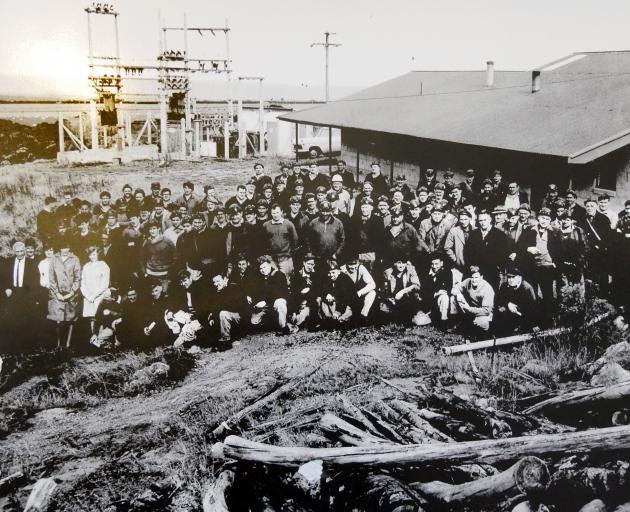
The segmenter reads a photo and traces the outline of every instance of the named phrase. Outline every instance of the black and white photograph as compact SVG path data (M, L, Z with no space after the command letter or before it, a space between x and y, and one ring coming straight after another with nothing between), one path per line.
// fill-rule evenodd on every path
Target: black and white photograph
M408 0L378 1L214 0L0 0L0 512L630 512L630 2L619 0Z

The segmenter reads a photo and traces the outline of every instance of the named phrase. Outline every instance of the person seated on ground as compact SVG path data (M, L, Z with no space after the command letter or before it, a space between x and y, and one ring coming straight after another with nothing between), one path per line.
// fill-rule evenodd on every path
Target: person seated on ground
M222 273L218 273L212 277L212 285L214 289L210 302L208 321L212 335L218 332L218 340L220 344L231 343L233 336L233 326L239 325L246 316L248 306L242 289L237 285L231 284L226 276ZM235 346L240 342L233 342L232 345Z
M151 297L146 305L144 313L143 328L144 339L141 344L152 347L163 344L171 340L170 333L164 320L164 316L166 311L170 305L168 300L164 293L163 286L160 280L155 280L150 283L150 293Z
M384 277L385 277L382 292L382 300L380 308L381 313L397 322L406 323L411 323L415 325L424 325L428 322L421 322L421 310L420 283L415 268L410 262L406 262L399 258L397 258L393 265L385 270Z
M527 332L538 325L537 300L533 287L523 279L522 273L517 265L511 264L506 269L506 282L501 285L496 295L494 320L492 325L495 333L502 336L523 332Z
M494 300L495 293L492 287L483 277L478 266L472 265L469 268L469 277L453 287L451 295L451 313L455 323L449 330L461 330L465 332L484 332L488 331L493 318Z
M264 328L275 328L280 335L288 332L287 325L287 308L288 286L287 278L285 274L273 266L273 259L268 254L258 257L258 273L253 277L251 286L248 291L247 299L251 312L250 322L252 326L260 326Z
M424 273L421 277L421 293L423 304L423 311L428 318L419 317L419 321L426 323L439 323L444 324L448 319L448 314L450 301L449 292L452 290L454 282L452 272L445 267L445 260L446 256L441 252L435 252L429 256L430 264L429 270Z
M116 319L113 323L116 338L122 347L128 348L140 345L144 335L144 307L142 303L139 299L137 287L131 284L127 290L125 298L121 303L120 310L120 318Z
M177 282L180 286L174 286L170 295L170 301L171 311L175 312L179 310L189 313L200 320L207 320L207 291L202 278L203 274L199 269L192 267L181 270L177 275Z
M376 285L372 276L365 266L360 263L357 256L353 254L346 264L340 267L343 272L352 280L354 292L351 306L354 318L363 324L367 323L370 312L376 298Z
M302 266L294 275L291 281L291 289L289 306L290 322L292 332L296 332L301 328L306 327L310 327L316 310L316 257L311 253L307 253L302 260Z
M103 299L98 306L94 320L94 333L90 339L90 344L97 348L105 350L112 350L121 345L116 337L115 326L121 317L121 297L116 288L110 287L103 295Z
M318 307L318 315L321 326L325 328L346 328L350 327L353 313L351 306L356 296L354 289L354 284L350 278L346 273L342 272L337 261L330 258L327 262L327 277L321 284L317 299Z

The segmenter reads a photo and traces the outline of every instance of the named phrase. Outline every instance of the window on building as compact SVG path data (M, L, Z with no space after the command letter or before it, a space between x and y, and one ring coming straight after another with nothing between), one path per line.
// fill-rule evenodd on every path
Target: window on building
M608 167L606 168L601 168L597 171L595 183L595 188L604 190L609 191L616 192L617 177L616 168L614 167Z

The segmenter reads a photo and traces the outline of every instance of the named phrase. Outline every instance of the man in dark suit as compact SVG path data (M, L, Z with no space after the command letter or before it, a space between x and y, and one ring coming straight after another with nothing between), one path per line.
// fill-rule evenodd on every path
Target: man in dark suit
M605 215L597 211L597 200L593 198L585 200L585 215L579 226L584 230L587 249L586 254L586 262L585 277L598 284L602 293L607 293L609 282L609 250L611 243L613 232L609 218Z
M464 248L464 260L467 266L472 265L477 266L481 269L481 273L494 290L498 289L500 273L501 269L505 266L509 254L510 246L509 241L505 233L492 226L492 218L489 212L480 212L477 219L478 228L472 231Z
M14 256L5 260L0 275L2 290L0 321L3 328L3 334L0 346L3 351L24 351L27 347L27 343L32 337L35 331L36 319L33 314L40 310L35 307L38 299L39 279L39 273L36 260L27 259L25 244L20 241L13 245Z

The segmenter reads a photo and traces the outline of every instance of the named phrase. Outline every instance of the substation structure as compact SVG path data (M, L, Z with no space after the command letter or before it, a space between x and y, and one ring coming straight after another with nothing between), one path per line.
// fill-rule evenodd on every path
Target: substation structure
M196 160L202 157L243 158L249 151L257 155L264 155L266 125L262 83L263 77L238 77L238 84L247 80L259 81L258 126L253 130L246 125L243 113L242 88L238 87L238 113L234 108L232 74L230 55L230 30L227 20L224 27L188 26L185 14L182 26L165 26L159 17L159 52L154 62L139 64L122 61L120 53L118 18L120 14L112 4L93 3L84 10L87 14L89 83L95 94L85 111L58 113L59 133L59 150L57 159L60 164L106 162L121 163L149 159L165 162L172 160ZM191 77L204 74L221 74L226 77L228 94L227 100L206 104L191 95ZM217 34L225 40L222 58L190 55L188 38L210 36L216 42ZM106 21L114 50L113 55L95 55L94 48L93 22L108 17L113 23ZM128 90L133 81L149 82L151 92L135 93ZM183 34L183 48L175 48L168 43L169 34Z

